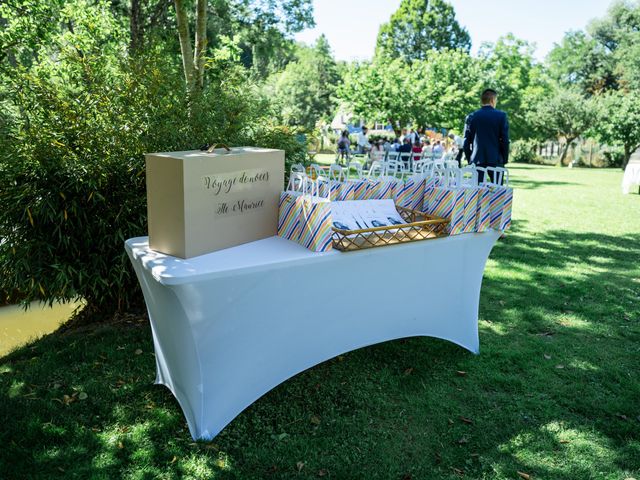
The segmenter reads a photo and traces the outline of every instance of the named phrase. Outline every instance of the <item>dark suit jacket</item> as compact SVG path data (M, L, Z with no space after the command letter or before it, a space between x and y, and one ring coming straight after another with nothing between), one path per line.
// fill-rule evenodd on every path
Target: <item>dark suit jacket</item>
M509 126L506 113L489 106L485 106L467 116L465 123L464 144L463 148L468 161L479 166L500 166L508 163L509 145Z

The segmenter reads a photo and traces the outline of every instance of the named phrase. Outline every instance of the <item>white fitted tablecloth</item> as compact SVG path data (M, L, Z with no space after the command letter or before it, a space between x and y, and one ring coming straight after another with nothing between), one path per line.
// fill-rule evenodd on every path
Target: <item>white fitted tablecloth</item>
M147 236L126 241L125 246L142 287L150 317L157 365L157 383L166 385L178 400L185 415L193 438L212 439L245 408L271 389L297 373L342 353L388 340L413 336L430 336L449 340L475 353L479 351L478 328L478 307L482 276L487 258L500 232L488 231L346 253L338 252L314 253L291 241L274 237L185 260L158 253L149 249Z
M629 194L634 187L637 188L640 186L640 163L630 163L626 166L625 170L622 183L622 189L624 194Z

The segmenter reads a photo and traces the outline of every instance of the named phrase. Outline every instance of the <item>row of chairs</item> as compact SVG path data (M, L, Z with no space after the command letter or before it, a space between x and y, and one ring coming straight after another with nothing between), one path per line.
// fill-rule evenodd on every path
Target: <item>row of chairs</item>
M453 186L460 185L478 185L479 173L483 173L482 184L508 185L509 178L507 169L500 167L478 167L471 165L461 168L454 159L443 162L426 161L416 162L414 171L409 172L405 168L403 163L397 161L379 162L374 162L365 176L362 163L352 162L345 167L335 164L330 165L328 169L324 169L317 164L313 164L307 169L301 164L292 165L291 174L297 174L315 180L347 181L351 178L362 178L375 179L383 177L403 179L410 174L420 174L427 178L434 177L443 179L441 184Z

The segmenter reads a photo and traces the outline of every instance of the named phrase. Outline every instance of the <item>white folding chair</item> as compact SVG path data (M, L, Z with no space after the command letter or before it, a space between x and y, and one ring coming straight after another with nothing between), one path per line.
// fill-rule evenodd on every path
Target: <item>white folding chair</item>
M338 181L340 182L346 180L345 169L341 166L337 164L331 164L329 170L329 179L333 181Z
M399 161L386 161L386 167L384 173L387 176L402 179L408 173L403 163Z
M364 168L362 163L356 160L351 160L347 165L345 168L346 172L346 176L348 180L349 179L351 175L351 169L355 169L355 175L357 179L361 179L363 176L363 168Z
M407 170L412 170L413 160L413 155L415 155L411 152L404 152L399 155L399 160L404 166L406 171Z
M383 164L379 162L373 162L368 172L367 177L369 179L376 179L385 175L385 169Z
M399 160L400 156L400 152L392 151L388 151L384 159L385 162L391 161L395 161Z

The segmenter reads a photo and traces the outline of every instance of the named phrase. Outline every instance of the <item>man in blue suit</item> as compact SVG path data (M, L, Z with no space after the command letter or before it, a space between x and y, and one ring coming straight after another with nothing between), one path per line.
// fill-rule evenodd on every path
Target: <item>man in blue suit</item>
M481 95L482 108L467 116L465 123L464 142L463 147L466 159L470 164L474 164L479 167L494 166L502 167L508 162L509 146L509 126L506 113L495 108L497 101L497 91L490 89L485 89Z

